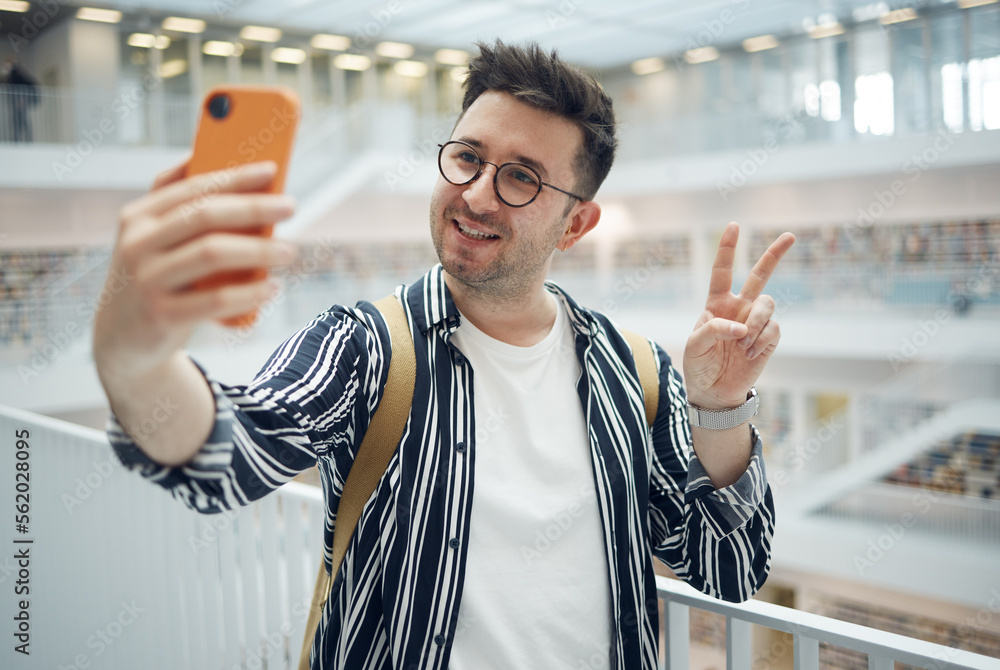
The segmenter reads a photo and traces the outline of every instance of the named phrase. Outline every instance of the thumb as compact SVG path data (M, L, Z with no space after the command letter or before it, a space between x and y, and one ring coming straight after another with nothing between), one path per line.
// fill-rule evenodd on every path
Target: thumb
M745 324L735 321L716 317L708 320L694 330L688 340L687 347L687 354L695 356L699 356L708 352L717 342L737 340L746 336L748 331Z

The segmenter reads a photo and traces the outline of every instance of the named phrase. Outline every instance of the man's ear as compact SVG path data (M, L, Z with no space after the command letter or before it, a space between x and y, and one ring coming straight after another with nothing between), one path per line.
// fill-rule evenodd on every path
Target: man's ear
M584 201L575 205L566 219L567 227L556 246L562 251L566 251L573 246L598 224L601 214L601 209L599 204L593 201Z

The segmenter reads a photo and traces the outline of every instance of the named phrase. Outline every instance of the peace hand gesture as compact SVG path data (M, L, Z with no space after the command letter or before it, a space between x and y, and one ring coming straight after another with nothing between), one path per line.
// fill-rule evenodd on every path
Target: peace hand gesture
M708 409L725 409L741 405L775 350L780 337L778 322L771 320L775 306L774 298L761 293L781 259L796 240L791 233L784 233L773 242L753 267L738 295L731 292L733 260L740 229L736 223L730 223L723 233L712 271L709 293L705 308L687 341L683 361L689 403Z

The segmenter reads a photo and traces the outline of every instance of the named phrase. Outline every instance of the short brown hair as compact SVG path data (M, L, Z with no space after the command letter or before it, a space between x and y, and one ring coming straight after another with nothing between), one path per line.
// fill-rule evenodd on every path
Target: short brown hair
M574 162L577 178L576 192L587 199L592 199L610 170L617 144L614 113L611 99L592 75L561 60L555 50L547 54L535 43L522 46L509 46L497 39L492 46L482 42L477 43L481 53L469 62L461 115L465 113L474 101L485 91L500 91L510 93L520 100L536 108L554 112L575 123L582 130L583 142Z

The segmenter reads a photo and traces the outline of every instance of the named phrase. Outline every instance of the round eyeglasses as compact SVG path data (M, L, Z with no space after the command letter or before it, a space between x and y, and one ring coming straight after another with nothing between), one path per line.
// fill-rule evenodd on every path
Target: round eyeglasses
M520 163L506 163L499 165L483 160L475 148L464 141L451 141L440 145L438 162L440 171L445 180L454 185L463 185L471 183L480 177L486 165L493 165L495 169L493 183L496 194L501 201L511 207L523 207L534 201L545 186L582 201L587 199L559 188L543 181L535 169Z

